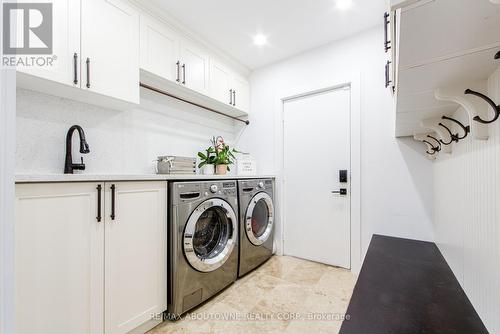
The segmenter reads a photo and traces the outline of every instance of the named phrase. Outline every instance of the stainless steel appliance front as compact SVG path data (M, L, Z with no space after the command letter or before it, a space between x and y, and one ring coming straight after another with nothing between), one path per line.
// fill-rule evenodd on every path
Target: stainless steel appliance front
M259 266L272 256L273 252L274 224L275 211L273 202L274 190L274 180L270 179L256 179L254 180L242 180L238 181L238 188L240 211L240 232L239 251L240 257L238 275L240 277Z
M169 279L168 312L171 317L179 316L209 298L235 281L237 277L238 261L238 222L236 213L238 210L236 181L199 181L197 182L173 182L169 188L170 193L169 236L170 248L169 261Z

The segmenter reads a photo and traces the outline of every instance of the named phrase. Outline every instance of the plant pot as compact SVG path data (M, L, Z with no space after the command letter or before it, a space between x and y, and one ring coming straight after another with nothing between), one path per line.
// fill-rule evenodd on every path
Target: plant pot
M202 166L200 170L202 175L214 175L215 171L214 165L210 164L205 164L207 165Z
M216 165L216 174L219 175L225 175L227 173L228 165L224 164L222 165Z

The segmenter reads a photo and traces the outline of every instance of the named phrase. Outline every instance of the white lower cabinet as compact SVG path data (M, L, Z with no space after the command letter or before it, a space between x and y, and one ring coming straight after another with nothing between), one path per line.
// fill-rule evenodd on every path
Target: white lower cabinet
M15 291L16 333L65 334L111 334L126 333L151 319L151 315L166 310L166 261L167 257L166 236L166 182L140 182L94 183L77 183L16 184L15 265Z
M167 281L166 216L166 182L122 182L120 183L106 183L105 252L105 334L117 334L126 333L151 319L152 314L160 314L167 309L166 292ZM113 208L113 190L115 199Z

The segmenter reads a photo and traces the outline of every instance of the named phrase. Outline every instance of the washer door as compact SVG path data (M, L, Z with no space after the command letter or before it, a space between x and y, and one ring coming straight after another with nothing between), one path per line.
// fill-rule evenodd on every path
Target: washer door
M186 225L183 240L184 253L188 261L193 268L202 272L211 272L221 267L227 260L231 254L236 244L237 228L237 222L236 215L230 204L221 199L210 199L200 204L191 215Z
M245 230L248 237L252 244L259 246L266 242L271 235L274 219L274 206L271 198L266 192L260 192L253 197L250 202L247 209L246 214Z

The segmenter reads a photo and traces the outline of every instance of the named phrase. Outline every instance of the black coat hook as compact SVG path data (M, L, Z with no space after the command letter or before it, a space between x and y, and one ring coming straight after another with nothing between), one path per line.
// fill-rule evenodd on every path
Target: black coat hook
M464 133L464 135L460 137L458 133L454 134L451 131L448 127L441 123L439 123L439 125L445 128L449 133L451 138L451 142L446 143L441 140L441 142L445 145L449 145L453 141L457 142L460 140L465 139L470 131L470 126L465 126L459 121L455 119L446 116L442 116L442 119L451 121L457 124L463 129Z
M436 149L436 153L437 152L441 151L441 143L438 139L433 136L429 135L427 135L427 137L432 139L437 142L438 146L435 147ZM434 147L433 145L432 146Z
M497 53L495 56L496 61L498 59L500 59L500 51L498 52Z
M435 153L440 151L440 147L436 147L428 141L426 140L422 140L422 142L427 144L431 146L431 152L427 151L425 152L430 155L436 154Z
M439 141L444 145L448 146L449 145L453 142L457 142L459 141L458 136L458 132L457 134L453 134L449 128L442 123L440 122L438 125L446 129L448 132L451 138L449 142L445 142L442 140Z
M476 116L472 119L480 123L485 124L493 123L494 122L499 118L500 114L500 104L498 107L490 98L483 94L472 90L471 89L467 89L464 94L470 94L479 97L484 100L494 109L495 113L495 115L493 119L489 121L482 120L479 116Z

